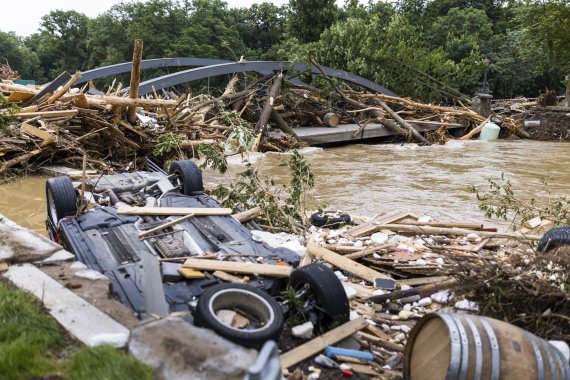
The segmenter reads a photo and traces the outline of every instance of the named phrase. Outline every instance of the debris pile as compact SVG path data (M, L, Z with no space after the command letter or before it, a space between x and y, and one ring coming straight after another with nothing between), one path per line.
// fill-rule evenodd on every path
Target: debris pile
M401 374L403 354L410 332L419 318L439 310L482 315L510 322L545 338L567 341L570 337L570 300L568 295L570 266L568 259L568 248L552 244L554 249L545 250L543 238L537 248L534 243L541 238L539 226L514 233L503 233L481 224L437 221L400 211L394 211L377 216L358 225L334 229L312 227L312 235L308 244L308 252L301 264L316 261L328 263L342 281L350 300L351 322L336 329L338 333L333 341L327 340L318 352L306 351L311 342L283 354L284 367L298 368L311 378L318 378L318 373L330 367L347 377L346 371L386 378L394 378ZM328 358L324 360L322 355L303 363L309 356L303 357L303 352L313 355L322 351ZM350 346L351 350L337 352L333 346L342 340L343 349ZM350 334L339 335L348 325L352 329ZM352 335L352 341L343 340Z
M248 151L284 151L301 144L294 128L301 126L324 126L333 128L341 124L355 124L360 127L354 134L355 139L371 123L380 123L397 137L424 144L443 143L451 137L445 130L449 127L475 127L485 122L484 117L465 107L446 107L422 103L403 98L334 87L332 92L286 82L284 72L273 76L231 78L221 96L184 94L178 95L173 91L165 91L142 98L129 96L122 88L122 84L112 84L104 94L86 85L82 89L72 87L81 74L70 75L65 73L49 84L42 87L19 85L5 79L0 84L0 92L6 100L1 105L0 153L4 162L0 166L1 170L26 164L32 169L48 163L77 165L85 155L88 167L109 171L141 168L145 156L151 156L160 163L172 160L216 154L220 156ZM505 118L502 125L515 133L520 129L520 121ZM418 126L429 126L437 131L426 133L425 137L418 132Z

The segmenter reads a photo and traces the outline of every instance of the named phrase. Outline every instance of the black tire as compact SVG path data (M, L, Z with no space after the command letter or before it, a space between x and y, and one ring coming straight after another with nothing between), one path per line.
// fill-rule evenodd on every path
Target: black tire
M554 248L561 246L570 245L570 226L562 226L553 228L544 234L538 244L537 249L540 252L545 252Z
M201 171L193 161L189 160L174 161L170 166L169 171L170 174L175 174L180 182L182 193L186 195L197 195L202 194L204 189L202 175Z
M64 217L77 215L77 194L69 177L65 176L61 176L48 179L46 182L46 198L48 218L53 226L57 226L58 222Z
M344 225L351 223L351 219L350 215L346 214L341 214L337 217L335 217L336 213L331 211L326 211L322 213L317 212L311 215L311 224L317 227L324 227L332 229L337 229Z
M216 285L206 290L200 297L196 308L193 313L195 326L210 328L219 335L235 343L250 348L260 348L267 340L277 340L283 328L284 320L283 313L278 303L266 293L248 285L242 284L228 284ZM243 311L262 322L265 326L252 329L239 329L225 324L217 318L216 312L223 309L238 309Z
M318 307L326 312L326 318L320 321L324 328L330 327L333 324L341 324L347 322L349 319L350 310L347 295L341 282L332 270L323 264L317 263L301 267L293 271L290 278L290 285L297 291L307 284L313 294Z

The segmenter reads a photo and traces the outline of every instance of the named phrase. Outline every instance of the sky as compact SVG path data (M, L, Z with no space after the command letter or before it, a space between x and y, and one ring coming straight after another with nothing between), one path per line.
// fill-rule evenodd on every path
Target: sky
M74 10L78 12L83 13L90 17L94 17L107 10L113 5L122 1L118 0L25 0L12 0L8 1L2 1L2 14L11 16L2 18L0 25L0 31L7 32L12 31L21 36L27 36L37 31L42 17L52 10ZM263 2L263 0L225 0L230 7L248 7L253 4ZM287 0L266 0L278 5L282 5L289 2Z

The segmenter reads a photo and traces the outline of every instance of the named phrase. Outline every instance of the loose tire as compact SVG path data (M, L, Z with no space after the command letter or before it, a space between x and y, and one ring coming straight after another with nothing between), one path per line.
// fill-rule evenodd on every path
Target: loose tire
M318 308L323 310L325 314L320 321L322 327L327 328L334 324L340 324L348 321L350 312L348 298L341 282L332 270L323 264L317 263L301 267L293 271L290 278L290 284L295 290L299 290L308 284Z
M335 217L336 213L329 211L321 213L318 212L311 215L311 224L317 227L326 227L332 229L337 229L344 225L348 224L352 221L350 215L344 213Z
M57 226L58 222L64 217L77 215L77 194L69 177L65 176L61 176L59 177L51 178L46 181L46 198L48 218L53 226Z
M211 329L221 336L240 345L251 348L260 348L267 340L277 340L283 328L284 320L282 311L278 303L266 293L248 285L242 284L220 284L207 289L200 297L196 308L193 314L195 325ZM247 329L242 329L227 325L218 318L217 313L221 310L229 310L242 311L251 316L251 320L257 320L261 326Z
M545 252L552 249L557 247L566 245L570 245L570 226L562 226L553 228L544 234L538 244L537 249L540 252Z
M180 160L172 163L169 169L169 174L175 174L178 181L182 188L181 190L184 195L195 195L202 194L204 189L203 184L202 174L200 170L194 162L190 160Z

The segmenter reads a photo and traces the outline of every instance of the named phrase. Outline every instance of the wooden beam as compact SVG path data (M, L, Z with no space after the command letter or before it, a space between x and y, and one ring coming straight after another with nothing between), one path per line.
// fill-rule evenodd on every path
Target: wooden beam
M75 109L70 109L72 110L50 111L28 112L22 112L15 114L16 117L23 118L32 118L38 116L45 118L74 117L79 111Z
M76 81L81 77L81 73L80 71L76 71L76 72L65 85L60 88L47 100L47 104L52 104L67 92Z
M389 279L392 280L392 278L354 261L318 245L311 240L308 245L308 252L314 256L325 260L339 269L344 270L360 278L373 283L375 278Z
M153 228L149 230L145 231L140 234L139 235L139 239L143 239L147 237L148 237L156 232L172 226L177 224L194 216L194 212L189 214L181 217L175 220L168 222L165 223L159 226Z
M325 348L338 342L367 327L369 324L364 318L360 317L340 326L316 338L281 355L281 362L282 368L286 369L307 359L319 353Z
M261 208L258 206L251 209L231 215L241 223L243 223L255 218L261 215Z
M385 224L378 227L395 231L419 234L457 235L460 236L465 236L474 232L474 230L457 228L445 228L424 226L420 226L397 224ZM484 231L476 231L477 235L484 237L512 238L524 240L540 240L543 235L527 235L520 233L507 233Z
M214 271L222 271L232 273L240 273L276 277L289 277L293 268L286 266L274 265L244 262L228 261L209 260L189 258L184 262L183 267L199 270Z
M129 208L118 208L117 213L123 215L154 216L184 216L189 214L193 214L196 216L217 216L232 215L232 209L228 208L192 208L170 207L131 207Z
M217 270L211 274L221 280L228 282L237 283L246 283L246 281L242 278L232 275L226 272Z
M134 99L138 99L138 94L139 86L141 75L141 66L143 51L143 41L138 38L135 42L134 46L132 63L130 84L129 91L129 98ZM128 106L128 118L129 123L136 123L136 106Z

